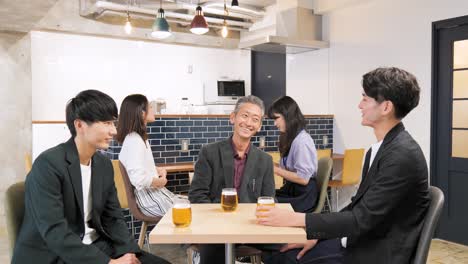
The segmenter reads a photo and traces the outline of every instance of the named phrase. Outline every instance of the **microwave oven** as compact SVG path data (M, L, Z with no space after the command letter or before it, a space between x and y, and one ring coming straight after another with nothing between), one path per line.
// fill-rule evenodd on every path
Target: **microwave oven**
M218 93L218 98L222 100L236 100L240 97L245 96L245 81L241 80L231 81L222 80L224 81L218 81L217 87Z

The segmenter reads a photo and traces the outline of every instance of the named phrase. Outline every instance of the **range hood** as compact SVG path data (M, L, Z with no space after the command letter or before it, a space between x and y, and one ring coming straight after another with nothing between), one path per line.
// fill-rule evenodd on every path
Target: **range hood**
M329 43L322 40L322 17L318 15L313 15L313 10L301 7L296 7L281 11L276 11L273 20L273 25L259 27L259 29L246 32L241 32L241 36L239 48L244 49L249 49L254 51L278 53L293 54L306 52L329 47ZM255 25L251 27L256 28Z

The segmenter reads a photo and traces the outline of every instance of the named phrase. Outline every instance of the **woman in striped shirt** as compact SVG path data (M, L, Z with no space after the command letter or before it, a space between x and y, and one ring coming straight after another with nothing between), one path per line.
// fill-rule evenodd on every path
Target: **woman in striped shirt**
M164 187L167 182L165 169L156 167L154 161L151 148L148 141L147 128L147 123L155 121L154 111L145 96L140 94L134 94L126 97L122 103L120 110L116 139L122 146L119 156L119 159L125 167L131 183L135 189L136 202L143 214L150 216L162 216L172 207L174 194Z

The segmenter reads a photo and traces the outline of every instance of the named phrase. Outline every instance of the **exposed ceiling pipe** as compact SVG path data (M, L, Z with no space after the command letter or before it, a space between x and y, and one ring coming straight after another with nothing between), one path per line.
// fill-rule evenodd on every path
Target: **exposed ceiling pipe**
M95 10L97 14L96 19L102 16L108 12L118 12L124 14L126 14L127 11L133 14L137 14L148 15L154 18L157 14L157 10L142 8L135 6L129 6L123 5L107 2L100 1L96 3L96 8ZM193 19L193 15L188 14L184 14L168 11L166 11L165 14L166 18L175 18L187 21L191 21ZM235 26L244 28L248 28L253 25L253 23L237 21L229 20L228 24L231 26ZM213 18L209 17L205 17L207 22L213 24L218 24L222 25L224 21L223 19Z
M260 19L261 18L265 15L265 11L263 11L263 9L256 8L252 6L250 6L246 7L245 5L241 7L239 6L230 7L229 10L230 13L237 13L237 12L250 15ZM224 3L223 2L219 2L209 1L211 2L206 2L200 5L202 6L204 10L208 8L215 7L223 8L222 10L224 10Z
M230 14L232 12L232 16L242 18L244 18L239 15L246 15L245 19L250 19L254 18L256 19L260 19L264 17L266 12L263 8L261 8L249 5L243 5L242 7L238 6L230 7L229 10ZM224 3L217 1L209 1L199 5L203 7L204 12L223 15L224 9ZM197 5L187 1L175 0L166 0L167 4L164 4L165 9L178 9L182 8L184 9L195 10ZM221 13L217 12L221 11Z

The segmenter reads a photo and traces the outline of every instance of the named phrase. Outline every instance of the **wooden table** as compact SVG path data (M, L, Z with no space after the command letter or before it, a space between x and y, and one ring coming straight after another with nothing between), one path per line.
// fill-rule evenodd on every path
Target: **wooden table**
M257 204L240 204L235 212L223 212L221 208L220 204L192 204L192 222L190 226L185 228L176 228L172 222L172 210L169 210L161 220L149 234L149 242L154 244L181 243L192 243L203 244L207 243L220 244L225 244L226 258L226 264L234 263L235 258L234 253L234 244L239 243L304 243L306 240L306 234L304 228L284 227L276 227L264 226L256 224L255 209ZM292 207L288 204L277 204L276 206L293 211Z

